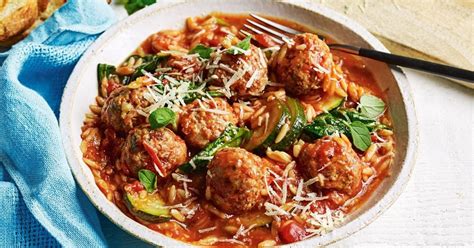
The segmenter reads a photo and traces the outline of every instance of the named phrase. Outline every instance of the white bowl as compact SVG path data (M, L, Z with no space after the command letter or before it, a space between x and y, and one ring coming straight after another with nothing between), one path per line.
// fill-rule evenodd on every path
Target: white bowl
M147 242L168 247L184 246L184 243L165 236L142 225L123 214L112 202L108 201L96 185L91 171L82 160L82 154L79 148L81 141L81 127L86 114L98 93L98 85L96 74L97 63L119 64L144 40L151 34L163 29L180 28L184 25L184 18L206 14L212 11L235 13L259 13L289 19L324 32L340 42L384 51L388 51L380 42L365 29L341 14L314 4L297 4L278 1L246 0L229 0L225 1L209 0L199 1L161 1L127 18L114 26L101 35L82 57L73 72L65 88L60 110L60 126L68 161L75 178L85 193L99 210L116 224L133 235ZM310 247L326 245L346 237L369 224L391 205L404 189L414 165L417 142L416 120L412 98L406 78L401 70L370 60L365 60L383 91L387 92L389 110L393 120L397 150L394 162L391 168L391 176L384 181L361 208L350 214L345 224L328 234L292 244L292 247Z

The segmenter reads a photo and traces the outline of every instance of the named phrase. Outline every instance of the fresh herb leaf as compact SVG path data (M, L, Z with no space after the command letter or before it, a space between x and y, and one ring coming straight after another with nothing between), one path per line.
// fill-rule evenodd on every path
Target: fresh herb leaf
M164 127L171 123L174 123L176 118L176 114L171 109L164 107L160 108L158 108L150 114L149 119L148 118L151 128L154 129Z
M190 161L180 166L180 170L185 173L190 173L194 171L202 171L206 169L208 164L213 156L221 149L227 147L239 147L243 140L247 139L251 132L245 127L241 128L236 126L230 123L223 132L217 139L210 143L206 145L206 147L198 153L192 157Z
M304 127L303 132L304 134L303 139L312 140L335 134L344 134L350 138L351 138L353 144L358 150L364 151L371 145L371 137L370 132L380 128L387 128L387 126L383 125L372 119L368 118L357 112L345 109L340 109L316 116L312 123Z
M166 56L152 55L148 55L144 57L142 57L143 61L143 62L140 66L136 67L135 71L132 75L130 79L130 81L134 81L134 80L139 77L144 75L143 74L142 70L144 70L148 72L154 72L158 66L158 65L162 60L166 58Z
M156 175L152 171L145 169L141 169L140 171L139 169L138 176L139 180L144 187L145 187L146 191L150 193L154 191L156 189L157 183L157 179Z
M361 114L362 114L367 117L372 119L376 118L382 114L384 112L385 108L385 104L381 99L371 95L363 95L360 100L360 106L359 104Z
M332 134L339 133L349 134L351 132L347 126L345 121L341 118L337 118L329 113L325 113L327 114L322 114L315 118L311 124L304 127L304 134L310 139L318 139Z
M125 5L125 9L126 9L128 14L130 15L143 8L152 4L156 3L156 0L128 0L126 4Z
M251 38L253 37L249 35L243 40L238 43L234 46L240 49L236 49L233 47L228 50L227 51L228 54L236 55L238 54L242 54L242 52L241 50L247 51L250 47L251 43Z
M189 54L193 54L198 53L201 58L206 59L210 59L211 55L211 54L213 51L213 49L205 46L201 44L197 44L189 53Z
M359 121L355 121L350 124L350 129L352 140L353 143L355 147L362 151L366 151L371 144L371 136L369 131L365 124Z

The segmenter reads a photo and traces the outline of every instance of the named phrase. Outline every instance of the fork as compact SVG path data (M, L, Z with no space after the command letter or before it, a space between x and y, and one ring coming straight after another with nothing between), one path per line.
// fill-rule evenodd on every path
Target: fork
M336 50L352 54L369 58L389 64L405 67L418 70L445 77L470 88L474 89L474 71L467 70L441 64L403 56L387 53L365 48L344 44L327 44L331 50ZM277 44L282 45L289 41L294 36L302 33L302 32L275 22L255 14L251 14L249 15L255 19L248 18L244 27L240 31L241 34L247 36L254 34L266 34ZM324 36L318 35L320 39L325 40Z

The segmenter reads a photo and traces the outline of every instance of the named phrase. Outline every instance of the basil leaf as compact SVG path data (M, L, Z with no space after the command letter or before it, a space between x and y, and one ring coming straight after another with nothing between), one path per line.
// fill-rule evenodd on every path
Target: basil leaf
M209 59L211 56L212 51L213 53L213 49L205 46L201 44L197 44L189 53L189 54L193 54L198 53L201 58L205 59Z
M380 98L370 95L363 95L360 100L360 106L359 104L361 114L362 114L369 118L376 118L382 114L384 112L385 108L385 104Z
M156 55L148 55L144 57L142 57L143 61L143 62L140 66L136 67L135 71L131 76L131 77L130 81L134 81L134 80L139 77L144 75L143 74L142 70L144 70L151 73L155 71L158 65L162 60L166 58L167 57Z
M154 129L164 127L173 122L175 122L176 115L171 109L164 107L162 108L158 108L150 114L149 118L148 118L151 128Z
M145 187L146 191L150 193L154 191L156 188L157 184L156 175L151 171L146 169L142 169L138 172L138 176L139 180L144 187Z
M350 130L353 143L355 147L362 151L366 151L371 144L371 136L369 131L365 124L359 121L355 121L350 124Z
M322 114L316 117L312 123L304 127L303 131L306 136L311 139L318 139L336 133L343 133L349 136L349 129L343 118L337 118L329 113L325 113L327 114Z
M156 0L128 0L126 4L125 5L125 9L126 9L128 14L130 15L143 8L149 5L156 3Z
M247 51L250 47L251 43L251 38L253 37L249 35L243 40L238 43L234 46L241 49L230 48L228 51L227 49L227 53L233 55L242 54L241 50Z

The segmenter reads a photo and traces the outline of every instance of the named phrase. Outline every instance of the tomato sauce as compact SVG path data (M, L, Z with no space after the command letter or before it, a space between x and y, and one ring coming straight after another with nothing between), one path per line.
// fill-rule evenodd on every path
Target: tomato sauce
M183 186L182 182L178 182L169 177L157 183L157 191L169 205L184 204L189 190L197 198L185 211L193 211L192 217L182 222L175 219L162 223L152 223L136 217L125 205L123 200L124 186L135 192L144 191L144 187L132 176L127 167L118 162L125 137L104 125L98 117L92 120L86 120L83 129L83 144L81 148L89 166L93 172L97 184L110 201L114 202L125 214L146 226L169 237L196 244L222 247L249 246L255 247L266 242L273 245L296 242L311 236L305 229L306 222L299 216L294 217L273 218L265 215L265 211L258 210L238 215L230 215L223 213L207 200L205 194L205 174L189 175L191 182ZM322 213L341 208L341 213L348 214L363 205L388 174L394 142L393 137L388 135L383 138L374 135L373 141L380 141L380 148L370 158L367 153L357 151L357 155L363 161L364 169L373 170L376 177L366 176L360 193L353 197L343 197L339 199L348 205L337 204L336 193L333 200L331 194L323 190L323 200L311 207L311 211ZM341 52L333 51L335 64L340 64L350 87L351 83L357 86L359 98L361 90L385 99L384 93L378 88L372 73L359 57ZM165 34L167 41L157 41L152 36L143 42L133 54L142 56L157 53L157 46L162 47L190 50L197 41L193 38L198 31L192 29L193 25L206 26L209 18L196 18L193 24L187 23L188 28L181 31L171 31ZM226 29L219 27L211 31L209 43L217 45L224 41L229 29L241 29L249 16L212 13L211 17L218 18L218 23ZM282 174L287 169L285 164L273 161L265 156L264 161L276 174ZM311 29L290 21L267 17L272 20L303 32L311 32ZM278 188L285 187L283 181L277 182L271 181L278 176L270 175L266 182ZM356 108L358 102L349 95L345 106ZM256 39L268 45L275 45L266 36L260 36ZM159 160L151 147L146 149L151 154L154 163L159 165ZM385 124L390 125L390 116L386 112L380 119ZM297 171L293 178L297 182L301 177ZM334 42L332 38L326 37L326 43ZM169 196L175 188L175 196ZM114 83L108 87L117 87ZM293 207L281 205L282 208ZM194 149L190 155L195 154Z

